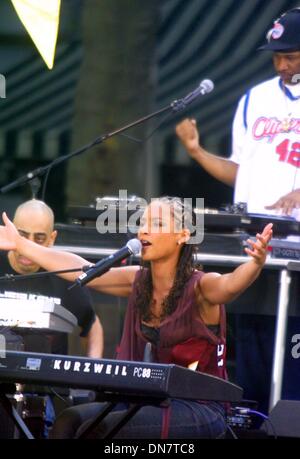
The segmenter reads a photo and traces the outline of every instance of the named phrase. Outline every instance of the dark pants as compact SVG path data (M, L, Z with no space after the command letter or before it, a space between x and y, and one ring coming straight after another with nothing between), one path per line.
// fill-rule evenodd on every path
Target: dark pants
M216 403L203 404L195 402L179 400L172 400L170 408L170 416L168 434L167 438L222 438L226 430L226 425L223 407ZM153 438L161 438L163 419L163 413L166 412L166 408L151 406L143 406L119 431L114 438L138 439ZM76 438L102 409L103 403L90 403L69 408L63 411L58 417L55 423L52 431L50 437L63 439L68 438ZM124 412L124 405L118 405L115 410L105 417L105 419L94 429L88 438L103 438L110 429L120 417L120 413Z

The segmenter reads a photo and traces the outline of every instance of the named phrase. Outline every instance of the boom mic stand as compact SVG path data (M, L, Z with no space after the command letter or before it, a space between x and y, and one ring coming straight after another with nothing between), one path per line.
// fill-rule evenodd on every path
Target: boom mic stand
M139 125L152 118L168 111L178 112L184 109L197 98L201 95L204 95L212 91L214 86L210 80L203 80L197 88L182 99L175 100L170 104L161 109L141 118L118 129L98 137L86 145L75 151L55 159L47 165L35 169L20 177L7 185L4 186L0 189L1 193L5 193L19 186L23 185L37 177L49 172L53 167L58 165L63 162L81 154L88 150L94 146L100 144L114 136L123 132L135 126Z
M43 271L30 274L21 275L19 274L13 275L15 274L4 274L6 275L0 277L0 282L5 281L16 281L26 279L33 279L38 277L42 277L50 275L57 275L66 273L79 272L89 268L91 266L87 265L81 268L68 269L55 271Z

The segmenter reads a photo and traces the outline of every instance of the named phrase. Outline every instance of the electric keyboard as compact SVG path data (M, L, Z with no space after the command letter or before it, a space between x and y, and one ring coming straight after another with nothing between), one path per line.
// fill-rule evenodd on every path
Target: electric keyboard
M140 397L148 396L159 399L172 398L236 402L242 400L242 388L220 378L172 364L161 364L141 362L83 358L83 357L10 351L6 351L0 361L0 383L23 383L62 387L90 389L105 394L125 395Z
M32 295L29 299L27 294L17 294L13 291L9 297L10 292L5 292L5 296L0 294L0 334L1 332L1 327L7 327L11 328L37 330L41 332L51 332L72 333L77 324L77 319L73 314L61 305L56 303L54 298ZM15 297L12 295L19 295L19 297Z

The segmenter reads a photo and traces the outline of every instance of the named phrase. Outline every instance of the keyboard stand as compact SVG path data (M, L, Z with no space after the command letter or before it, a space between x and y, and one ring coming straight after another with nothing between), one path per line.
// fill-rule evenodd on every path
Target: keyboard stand
M111 429L104 437L104 439L109 439L113 438L116 433L130 420L143 405L133 404L128 408L120 418L120 419Z
M113 410L118 403L128 403L130 404L128 408L121 411L120 416L118 420L103 437L103 439L109 439L113 438L116 433L134 416L141 407L147 405L162 406L166 406L170 403L168 399L164 399L151 397L141 402L140 398L133 396L122 397L105 395L104 397L105 401L109 397L112 401L105 403L103 408L101 412L96 416L86 428L81 431L77 438L79 439L86 438L93 430L96 426L100 424L103 419ZM100 393L100 400L102 397Z
M140 397L132 396L123 396L104 394L98 393L97 401L104 401L104 406L100 413L88 424L86 428L82 430L77 438L78 439L86 438L101 421L120 403L129 404L129 407L120 412L120 416L117 421L104 436L103 439L111 439L137 412L141 407L146 405L163 406L167 406L169 403L169 399L167 399L156 397L149 397L141 402ZM10 401L7 395L9 393L15 393L15 386L10 384L0 384L0 403L3 407L14 424L26 439L34 439L34 437L17 411Z
M17 411L8 398L6 392L11 392L11 390L7 390L8 385L4 385L0 384L0 402L10 418L11 419L12 419L15 425L22 434L28 439L34 439L34 437Z
M104 404L104 406L102 410L94 419L80 434L77 438L79 439L84 438L86 438L91 431L110 413L117 404L116 402L109 402Z

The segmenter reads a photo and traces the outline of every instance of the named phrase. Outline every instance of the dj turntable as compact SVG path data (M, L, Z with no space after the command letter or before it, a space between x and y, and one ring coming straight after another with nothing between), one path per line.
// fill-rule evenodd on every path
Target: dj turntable
M285 237L288 235L300 235L300 222L291 217L286 216L284 217L265 214L261 214L247 213L245 206L241 206L242 203L227 206L224 210L204 208L193 208L196 215L203 215L204 225L205 231L216 233L229 233L244 232L254 235L262 230L267 223L273 223L273 233L274 237ZM145 205L145 200L136 196L132 196L125 200L120 200L116 197L112 197L96 198L95 202L88 206L70 206L68 209L68 215L70 222L84 226L90 226L95 227L95 223L99 217L105 212L105 218L110 218L115 219L117 223L120 212L125 211L128 219L133 212L142 211ZM119 233L117 225L117 233Z

